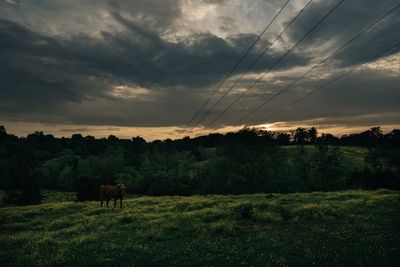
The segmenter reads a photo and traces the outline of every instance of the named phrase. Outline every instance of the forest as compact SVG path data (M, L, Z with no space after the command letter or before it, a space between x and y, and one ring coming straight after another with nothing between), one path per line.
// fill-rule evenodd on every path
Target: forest
M7 132L4 126L0 126L0 190L4 191L2 203L22 205L41 203L42 198L41 189L76 192L78 201L97 200L99 185L122 183L126 185L130 194L162 196L167 195L227 194L282 193L343 190L348 189L370 189L385 188L395 190L400 190L400 129L395 129L385 135L378 126L359 133L337 137L331 134L319 134L316 128L301 128L288 132L276 132L253 128L244 128L238 131L224 134L218 133L192 138L157 140L149 142L140 137L129 139L120 139L112 135L107 138L98 138L76 134L69 137L58 138L42 132L35 132L24 137L18 137Z

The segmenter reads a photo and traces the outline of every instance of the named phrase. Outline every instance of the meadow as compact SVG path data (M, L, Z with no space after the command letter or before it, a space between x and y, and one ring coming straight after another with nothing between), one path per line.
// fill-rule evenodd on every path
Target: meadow
M367 165L365 161L365 157L368 152L368 148L363 147L351 146L340 146L339 149L343 156L343 160L344 168L352 170L357 169L362 169ZM288 152L287 154L289 158L294 158L297 150L299 146L281 146ZM317 149L314 145L306 145L305 148L306 152L310 154L315 153Z
M387 190L367 191L349 191L282 194L223 195L167 196L160 197L140 196L129 196L122 208L101 208L98 202L72 202L73 195L45 191L45 204L30 206L0 208L0 266L271 266L399 266L400 244L400 192Z

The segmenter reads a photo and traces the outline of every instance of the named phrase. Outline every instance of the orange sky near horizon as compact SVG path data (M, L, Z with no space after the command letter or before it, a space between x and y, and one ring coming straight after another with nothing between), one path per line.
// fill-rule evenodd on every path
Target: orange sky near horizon
M21 137L37 131L42 131L46 134L51 134L57 137L69 137L75 134L80 134L84 136L90 135L98 138L107 137L112 134L120 138L129 139L133 137L139 136L143 137L147 141L171 139L179 139L186 136L195 137L212 133L225 133L239 130L246 125L235 127L229 126L213 129L206 129L202 127L195 128L174 126L166 127L135 127L113 126L103 125L99 126L87 125L59 124L54 124L30 122L0 122L0 125L4 125L7 132ZM255 125L247 125L250 127L256 127L272 131L277 131L286 132L301 127L309 128L315 126L319 134L326 133L330 133L339 137L345 134L349 134L364 131L368 129L380 125L371 125L346 127L342 125L324 124L317 125L312 123L312 121L303 121L301 122L277 122L269 124ZM389 132L394 129L400 128L400 124L395 124L391 125L384 125L380 126L384 132Z

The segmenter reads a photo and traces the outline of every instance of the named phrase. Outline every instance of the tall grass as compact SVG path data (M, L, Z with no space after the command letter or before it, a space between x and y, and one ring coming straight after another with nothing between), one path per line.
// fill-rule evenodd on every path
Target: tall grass
M388 190L371 191L349 191L325 193L269 194L226 196L215 195L183 197L178 196L162 197L134 197L125 201L123 208L101 208L98 202L56 202L33 206L0 208L0 266L207 266L308 266L312 265L381 266L398 266L400 250L399 226L400 218L400 193Z

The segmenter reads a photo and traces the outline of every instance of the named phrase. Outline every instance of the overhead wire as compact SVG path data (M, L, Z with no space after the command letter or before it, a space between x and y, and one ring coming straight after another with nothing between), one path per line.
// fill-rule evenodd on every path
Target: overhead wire
M276 111L270 114L269 117L275 116L275 115L279 113L287 110L291 107L295 105L313 94L329 86L340 79L352 72L353 72L359 68L355 68L357 69L351 69L346 71L342 73L338 76L332 79L326 83L322 85L311 91L305 95L293 101L284 108ZM399 42L387 49L383 52L371 58L362 64L360 65L364 65L364 64L373 62L383 56L394 48L400 46L400 42Z
M327 18L346 0L341 0L326 14L305 34L277 61L266 71L249 87L248 87L229 105L214 119L208 124L207 124L206 128L208 128L213 124L220 118L236 103L252 88L268 73L285 58L292 51L309 35Z
M267 47L261 52L251 65L249 65L245 72L242 73L239 77L229 88L224 94L220 96L220 97L212 106L201 118L197 123L196 126L198 126L214 109L233 89L246 74L252 69L265 54L269 49L281 36L289 27L303 12L309 5L313 0L309 0L309 2L298 12L296 16L291 19L291 20L286 26L273 41L269 43Z
M279 15L285 7L286 7L290 0L287 0L284 4L278 11L272 19L266 26L251 45L245 52L234 66L227 74L212 93L203 104L192 117L188 123L186 125L190 125L198 115L204 108L214 96L217 92L238 67L260 39Z
M352 38L345 43L337 49L331 54L316 65L297 78L270 98L263 102L258 106L249 112L234 124L239 124L259 110L265 105L273 100L286 91L291 87L310 73L323 64L332 59L341 51L349 45L355 40L361 36L379 23L399 8L400 8L400 4L394 7L387 12L372 23L366 27Z

